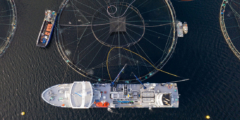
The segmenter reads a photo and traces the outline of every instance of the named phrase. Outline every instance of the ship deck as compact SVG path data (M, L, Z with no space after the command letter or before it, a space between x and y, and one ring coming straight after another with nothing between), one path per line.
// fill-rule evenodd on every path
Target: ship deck
M54 11L53 11L47 10L49 11L45 11L45 17L40 31L37 41L36 45L39 47L46 47L48 45L49 41L50 41L54 26L56 17L57 16Z
M163 83L161 84L157 83L153 83L149 84L149 83L144 84L145 90L142 84L118 84L112 87L110 83L100 84L98 83L92 84L89 82L80 81L82 82L75 82L70 84L66 84L58 85L51 87L43 92L42 97L46 102L54 106L63 107L67 107L77 109L100 108L158 108L178 108L179 105L177 83ZM107 105L102 104L107 102Z
M63 84L59 85L56 85L51 87L47 89L42 93L42 97L44 100L46 102L54 106L63 107L72 107L72 106L70 102L70 90L72 86L72 84Z
M93 98L93 100L98 101L106 101L110 103L109 109L110 108L124 108L128 107L135 108L141 108L158 107L178 107L178 93L177 86L175 85L171 85L171 89L168 88L167 84L161 84L155 83L149 84L145 84L143 85L147 88L143 90L143 86L140 84L118 84L115 89L116 90L111 91L111 84L107 83L109 84L95 84L93 85L94 89L94 93L96 93L96 94ZM167 103L170 105L164 104L159 103L158 105L155 104L159 101L160 102L157 97L159 97L159 99L162 99L163 94L165 97L168 96L168 98L172 98L174 99L169 99L167 100L171 103ZM124 87L125 85L127 89L126 94L124 94ZM94 104L93 103L91 107L97 108L95 107L98 107ZM101 95L98 95L97 91L101 93Z
M44 36L47 29L48 24L52 24L51 23L45 20L43 24L43 27L41 31L40 32L40 37L39 35L37 46L41 47L45 47L49 40L49 39L50 38L46 39L47 40L44 44L44 42L41 42L41 38L42 40ZM50 37L52 30L51 30L48 36Z

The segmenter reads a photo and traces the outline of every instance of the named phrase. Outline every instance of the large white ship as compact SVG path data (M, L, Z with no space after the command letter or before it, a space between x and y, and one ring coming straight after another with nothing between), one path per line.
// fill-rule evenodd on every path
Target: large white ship
M178 108L179 104L179 97L177 85L176 83L157 83L135 84L116 84L114 85L110 83L95 83L91 84L90 82L86 81L77 81L72 83L66 84L61 84L53 86L47 89L43 92L41 96L43 100L50 104L54 106L66 108L80 109L97 108Z
M119 80L120 75L125 68L127 64L126 63L112 83L95 83L91 84L90 82L86 81L77 81L72 83L66 84L61 84L53 86L47 89L43 92L41 96L43 100L50 104L54 106L68 108L80 109L97 108L178 108L179 104L179 97L177 85L176 83L149 83L143 84L134 73L132 73L141 84L115 84L115 82Z

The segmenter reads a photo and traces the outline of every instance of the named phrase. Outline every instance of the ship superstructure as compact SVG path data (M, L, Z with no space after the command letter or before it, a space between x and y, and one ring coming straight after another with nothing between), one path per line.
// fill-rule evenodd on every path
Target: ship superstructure
M57 13L55 11L47 10L45 11L45 15L43 23L41 27L41 29L37 39L36 46L41 47L46 47L48 44L51 38L53 31L57 15Z
M183 31L183 27L182 22L178 21L177 22L177 33L178 37L184 37Z
M177 85L176 83L155 83L135 84L119 84L112 86L111 83L95 83L91 84L90 82L86 81L75 81L77 82L66 84L61 84L53 86L45 90L42 94L42 99L48 103L54 106L68 108L78 109L99 108L178 108L179 104L179 97Z

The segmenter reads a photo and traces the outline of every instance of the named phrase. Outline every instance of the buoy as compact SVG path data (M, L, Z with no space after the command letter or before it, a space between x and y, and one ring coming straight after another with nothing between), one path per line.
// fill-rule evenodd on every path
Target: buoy
M25 112L21 112L22 117L24 114L25 116Z
M210 119L210 116L208 115L206 115L206 119Z
M66 106L64 105L66 104L62 104L62 107Z

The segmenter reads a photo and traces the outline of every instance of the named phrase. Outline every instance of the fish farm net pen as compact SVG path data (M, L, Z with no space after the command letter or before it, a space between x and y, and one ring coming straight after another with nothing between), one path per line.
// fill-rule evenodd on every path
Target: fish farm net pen
M168 61L174 52L177 43L176 20L176 14L170 0L161 0L157 1L153 0L149 0L143 3L139 0L102 1L67 0L62 2L59 8L58 20L56 24L56 44L59 52L66 64L71 68L83 76L92 80L99 81L111 81L108 74L115 77L125 64L128 64L119 81L130 81L136 78L129 73L133 72L143 81L149 78L158 72ZM133 52L129 52L123 49L116 49L110 50L114 47L119 47L127 49ZM107 53L111 50L111 54ZM106 60L108 61L106 65Z
M240 40L240 4L240 0L223 0L223 1L220 8L219 18L221 30L224 36L225 40L227 43L229 47L238 58L239 60L240 58L240 51L239 53L240 48L239 44Z

